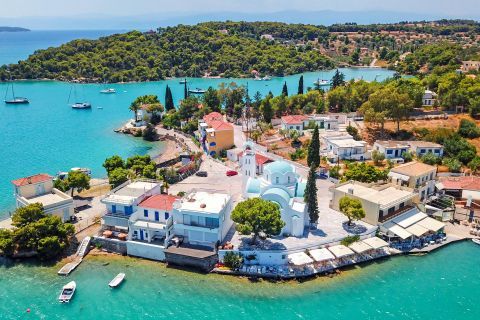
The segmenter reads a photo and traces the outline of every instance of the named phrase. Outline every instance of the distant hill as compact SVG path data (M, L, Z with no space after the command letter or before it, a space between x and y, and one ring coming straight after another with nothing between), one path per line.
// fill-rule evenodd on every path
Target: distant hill
M29 29L18 27L0 26L0 32L25 32L30 31Z

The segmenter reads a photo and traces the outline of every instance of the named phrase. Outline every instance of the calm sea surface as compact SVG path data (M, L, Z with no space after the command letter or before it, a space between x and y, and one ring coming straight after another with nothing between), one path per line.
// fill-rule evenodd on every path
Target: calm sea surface
M397 257L347 271L334 278L321 278L302 283L292 282L284 284L264 282L252 284L245 279L223 276L198 274L166 268L163 264L128 258L89 258L66 279L55 274L58 268L19 264L0 267L0 319L243 319L434 319L439 320L462 319L478 319L479 312L480 278L478 274L480 260L479 247L470 242L450 246L430 255L419 257ZM58 294L62 286L72 280L77 281L77 293L70 304L62 305L57 302ZM126 272L126 281L117 290L112 290L106 285L119 272ZM111 263L106 266L102 265L107 261ZM25 312L30 307L31 313Z

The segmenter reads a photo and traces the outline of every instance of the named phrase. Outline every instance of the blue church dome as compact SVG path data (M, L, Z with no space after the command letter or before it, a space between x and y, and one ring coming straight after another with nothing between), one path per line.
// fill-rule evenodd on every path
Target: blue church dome
M271 175L272 174L278 173L283 175L290 172L294 173L294 167L290 164L284 161L276 161L266 165L263 170Z

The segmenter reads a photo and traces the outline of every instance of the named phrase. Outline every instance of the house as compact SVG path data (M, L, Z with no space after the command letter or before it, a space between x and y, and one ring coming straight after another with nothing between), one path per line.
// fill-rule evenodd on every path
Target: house
M288 115L281 117L281 128L284 130L295 130L302 134L304 130L311 129L316 125L321 129L328 130L339 130L339 119L344 119L339 116L329 116L311 115L307 116L303 115Z
M356 160L363 161L369 159L372 153L367 150L367 142L354 140L352 136L343 134L343 135L328 136L324 138L326 146L325 157L326 155L330 162L336 162L339 160Z
M421 157L428 153L431 153L438 157L443 157L444 150L442 145L439 144L426 141L408 141L407 143L409 146L410 151L418 157Z
M420 201L426 200L429 196L435 192L435 188L437 168L433 166L419 162L414 161L400 165L391 169L388 175L392 183L397 185L404 186L414 189L419 196Z
M313 125L317 125L319 129L332 130L338 130L339 128L339 123L338 119L325 116L311 115L305 120L303 125L305 129L313 127L311 126Z
M106 213L102 219L102 229L107 230L123 232L128 231L129 219L133 213L137 211L139 203L149 197L160 193L160 183L153 180L141 179L133 181L127 181L109 192L101 201L102 203L106 205Z
M183 198L176 201L173 206L173 224L174 234L179 237L183 237L183 243L205 247L214 248L223 241L233 224L230 216L232 209L232 200L231 196L227 194L209 190L193 190Z
M252 142L248 141L245 145L243 151L239 153L238 160L242 169L242 173L244 177L248 177L252 176L253 177L257 175L262 175L264 171L264 166L275 161L263 155L259 154L254 151L254 146Z
M161 116L161 113L152 112L151 107L153 106L149 104L141 104L135 114L134 124L136 128L137 127L145 126L149 123L151 119L154 114L157 114Z
M473 200L480 200L480 177L476 176L460 176L458 177L441 177L436 185L437 190L442 193L452 196L458 199L466 199L470 198Z
M270 34L262 34L260 37L260 39L264 39L269 41L273 41L274 39L274 37Z
M285 236L303 237L305 227L309 225L309 220L307 212L307 207L303 200L306 183L303 178L298 175L294 166L284 161L276 161L266 165L262 176L257 177L252 174L255 169L255 162L245 163L242 169L250 172L250 176L244 176L244 198L250 198L259 197L263 199L277 203L280 209L281 217L285 224L281 232Z
M463 72L478 71L479 71L480 67L480 61L462 61L461 71Z
M289 115L285 116L281 116L281 128L284 130L295 130L299 132L300 133L302 133L304 129L304 123L308 118L307 116L301 115Z
M431 106L435 105L437 98L437 94L434 92L429 90L425 90L422 99L422 105L425 106Z
M174 196L165 194L155 194L145 199L138 204L137 209L129 218L128 229L127 254L130 255L155 260L165 261L165 256L164 249L168 246L168 240L172 237L173 231L173 216L172 218L173 203L179 198Z
M416 209L413 201L417 194L411 189L402 187L397 185L385 184L380 185L370 184L366 184L355 181L345 182L330 189L332 193L331 208L340 212L339 203L341 198L345 196L360 200L365 211L365 218L362 220L373 225L381 224L410 210Z
M396 159L400 160L400 158L402 158L403 153L407 152L409 149L409 145L405 142L400 141L382 140L378 140L373 144L373 149L379 152L384 154L386 159ZM401 159L402 163L403 159Z
M54 188L53 177L44 173L18 179L12 181L17 208L24 207L36 203L41 203L46 214L54 215L60 217L63 222L68 221L74 216L74 205L73 198L59 190Z
M205 115L203 119L199 123L198 135L205 151L212 156L219 154L221 151L230 149L234 144L234 129L231 124L223 120L223 115L217 112L212 112L212 113Z

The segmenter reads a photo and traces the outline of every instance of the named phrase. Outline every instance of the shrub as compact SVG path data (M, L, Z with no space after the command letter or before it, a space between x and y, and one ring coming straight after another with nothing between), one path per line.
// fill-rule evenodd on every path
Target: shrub
M422 162L427 164L432 165L441 164L442 161L441 158L435 155L431 152L428 152L428 153L422 156L421 159Z
M446 158L443 160L443 164L448 168L450 172L454 172L456 173L460 172L462 165L462 163L458 160L454 158Z
M385 159L385 154L380 152L376 150L375 149L372 153L372 159L377 166L381 164Z
M229 251L225 253L223 260L223 261L226 267L231 268L229 269L237 270L242 266L243 262L243 258L241 254L240 253L236 253L232 251Z
M413 159L413 154L411 152L407 151L402 153L402 158L403 158L405 162L411 162Z
M353 236L348 236L341 240L341 244L345 246L348 246L355 242L359 241L360 240L360 236L359 235L355 235Z
M480 137L480 127L479 129L475 122L466 119L462 119L459 126L458 131L458 135L459 133L462 137L472 139Z
M338 166L335 166L331 168L330 167L329 173L329 177L336 179L340 179L340 166L336 165Z

